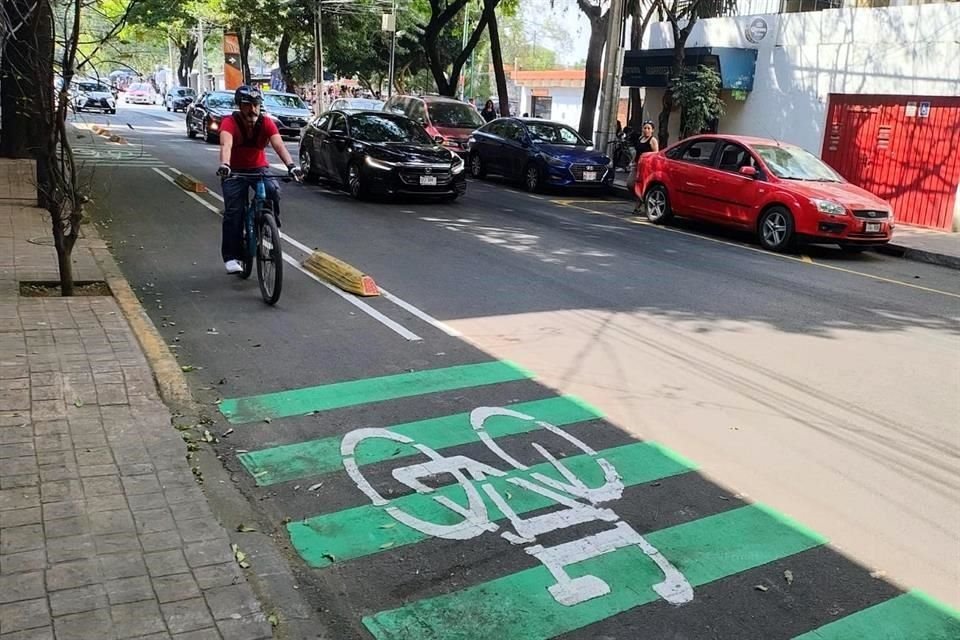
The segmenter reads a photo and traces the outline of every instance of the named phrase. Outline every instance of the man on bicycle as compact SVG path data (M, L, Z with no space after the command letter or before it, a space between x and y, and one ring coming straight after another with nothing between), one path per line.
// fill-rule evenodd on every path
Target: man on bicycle
M269 167L265 151L266 145L270 144L286 166L290 175L298 181L302 178L302 170L295 165L274 122L261 113L262 92L257 88L244 85L235 90L235 104L239 110L221 121L220 142L220 166L217 172L221 179L225 207L222 226L222 239L221 252L226 270L230 274L243 272L242 222L250 188L255 186L259 179L248 175L230 176L235 171L247 174L266 174ZM279 189L275 180L266 178L267 197L274 203L274 211L279 214Z

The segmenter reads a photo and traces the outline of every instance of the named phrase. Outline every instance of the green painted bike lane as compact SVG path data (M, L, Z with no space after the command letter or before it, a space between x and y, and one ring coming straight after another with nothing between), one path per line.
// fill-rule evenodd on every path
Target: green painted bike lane
M568 566L570 576L596 575L610 585L610 593L573 606L560 605L548 591L555 578L544 565L526 569L466 588L363 617L363 624L377 640L408 638L544 640L647 605L660 597L651 589L664 575L638 546L628 546ZM644 538L679 568L695 588L825 544L826 540L765 506L751 505L646 534ZM224 401L220 410L234 423L298 415L484 385L492 385L530 377L529 373L509 363L483 363L318 386ZM341 562L365 562L397 548L419 544L432 538L395 520L383 507L366 504L330 513L311 515L286 525L295 550L308 565L320 570ZM797 640L850 640L875 637L885 640L959 640L960 614L914 591L875 605L800 636ZM260 486L342 471L339 436L272 447L242 454L241 461ZM626 487L693 471L694 465L677 454L646 441L599 451L595 456L608 460L619 472ZM438 450L478 442L467 412L390 426L386 429ZM389 506L441 525L458 523L463 519L434 500L440 496L464 505L465 493L459 485L447 485L428 493L416 493L391 500ZM572 398L559 397L509 405L510 409L562 427L600 418L600 412ZM526 491L506 482L538 472L559 481L563 479L548 462L487 480L519 515L557 504L540 494ZM360 467L414 455L416 451L389 441L367 440L357 450L355 460ZM565 458L562 463L590 488L604 484L604 475L593 456L584 454ZM498 415L485 425L488 434L495 439L532 433L536 423ZM493 504L486 504L490 521L502 524L504 516ZM861 635L878 625L891 631L884 636ZM603 505L616 509L616 501Z

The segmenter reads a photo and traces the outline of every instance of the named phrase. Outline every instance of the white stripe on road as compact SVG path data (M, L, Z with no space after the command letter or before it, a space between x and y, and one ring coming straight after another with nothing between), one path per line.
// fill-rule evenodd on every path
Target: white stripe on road
M409 341L420 341L422 338L386 316L366 303L352 295L346 293L316 276L301 266L297 260L284 253L283 260L313 280L319 283L348 302L352 304L376 320L380 322ZM211 211L222 217L222 212L216 207L199 197L195 193L183 191L189 196ZM156 172L169 182L175 185L174 178L165 173L159 169L153 168ZM295 240L290 243L308 253L312 252ZM214 194L221 200L223 199L218 194ZM289 242L291 239L282 234Z

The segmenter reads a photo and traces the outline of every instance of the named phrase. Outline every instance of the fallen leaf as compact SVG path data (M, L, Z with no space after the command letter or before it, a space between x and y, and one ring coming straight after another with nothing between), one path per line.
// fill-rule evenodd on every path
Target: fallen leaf
M388 529L392 528L396 526L396 523L388 523L386 524L380 525L380 527L378 528L384 529Z
M258 530L241 523L236 528L237 532L245 533L248 532L255 532Z
M315 491L322 487L323 483L322 482L313 485L308 488L308 491Z
M278 617L274 614L270 614L267 618L267 620L271 625L273 627L277 627L279 623Z
M886 576L886 572L882 570L877 570L870 573L870 577L875 578L873 579L878 579L882 578Z
M254 474L254 477L257 478L261 477L269 473L267 470L263 470Z
M270 423L272 422L272 419L268 417L266 417L265 419L264 417L264 422L269 424Z
M784 571L784 577L788 585L792 584L794 577L792 571L788 569Z
M387 549L394 546L395 542L390 541L380 545L380 549Z
M244 569L248 569L250 566L251 565L247 562L245 561L241 561L238 563L240 567Z
M221 434L221 437L226 437L233 433L235 429L231 428Z
M191 365L185 365L181 366L181 371L184 372L191 372L195 370L195 367Z
M179 431L186 431L191 429L195 425L183 424L179 424L175 426L175 429Z
M761 584L762 585L755 585L754 589L760 591L764 592L769 591L767 587Z
M82 407L83 405L83 401L79 398L74 401L74 405L77 407Z
M284 526L285 525L289 523L292 522L292 518L288 517L284 517L281 522Z
M209 443L211 443L214 441L214 437L212 435L209 430L204 430L203 436L203 440Z
M323 556L322 557L326 559L332 563L336 561L336 559L334 555L329 553L325 553L321 555Z

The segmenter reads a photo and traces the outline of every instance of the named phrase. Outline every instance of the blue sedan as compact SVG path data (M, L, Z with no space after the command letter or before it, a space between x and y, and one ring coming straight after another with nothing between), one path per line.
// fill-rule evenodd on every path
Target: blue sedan
M547 186L608 188L614 179L608 156L593 148L592 144L567 125L534 118L499 118L488 123L473 133L469 141L469 166L473 178L481 178L490 173L521 181L528 191L537 191Z

